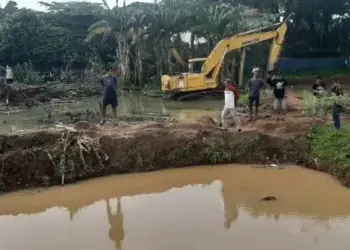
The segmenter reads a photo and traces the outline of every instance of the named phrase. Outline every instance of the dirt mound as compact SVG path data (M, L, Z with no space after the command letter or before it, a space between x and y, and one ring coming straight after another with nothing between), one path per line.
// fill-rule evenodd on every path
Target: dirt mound
M127 173L158 170L166 168L172 168L206 164L235 163L267 163L284 162L301 164L307 160L308 142L306 137L300 136L282 138L257 132L253 130L240 133L230 132L222 132L214 126L200 122L188 124L184 123L166 124L153 123L140 125L106 126L92 130L85 130L92 124L84 123L79 124L84 130L78 131L47 131L35 132L19 136L0 136L2 164L0 178L0 192L29 188L47 186L64 183L69 183L88 178L110 174Z
M287 136L291 134L299 134L306 131L310 130L313 126L325 123L327 121L323 118L297 117L291 116L268 116L270 117L265 117L255 121L251 122L246 122L246 128L250 129L250 130L254 129L260 131L264 133L276 135Z
M97 125L84 121L80 121L80 122L75 123L74 128L75 129L79 131L82 130L90 130L97 131L98 129Z
M198 122L203 123L208 125L217 126L216 122L213 120L214 119L208 116L204 116L202 117L199 119L198 118Z

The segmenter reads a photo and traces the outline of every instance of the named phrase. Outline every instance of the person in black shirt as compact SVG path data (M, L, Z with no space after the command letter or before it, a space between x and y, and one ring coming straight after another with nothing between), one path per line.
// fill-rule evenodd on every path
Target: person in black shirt
M286 109L285 92L286 92L285 89L287 86L287 80L282 76L280 72L276 73L278 74L271 75L272 73L273 72L269 72L269 75L267 79L268 84L273 88L274 98L275 96L274 105L274 109L277 110L281 109L284 110Z
M325 95L326 91L326 86L322 80L322 78L321 77L317 77L315 82L312 87L313 92L314 96L319 97L321 97Z
M336 129L340 129L340 118L341 106L336 100L333 105L332 115L333 115L334 126ZM333 84L331 90L332 94L336 96L341 96L344 94L343 89L339 82L339 80L336 76L333 81Z
M117 116L118 99L117 96L117 79L115 75L114 76L113 71L111 67L107 67L106 70L106 75L102 76L100 80L102 88L103 88L102 105L102 119L100 123L100 126L104 124L106 120L106 116L107 106L111 104L113 112L114 119L116 122Z

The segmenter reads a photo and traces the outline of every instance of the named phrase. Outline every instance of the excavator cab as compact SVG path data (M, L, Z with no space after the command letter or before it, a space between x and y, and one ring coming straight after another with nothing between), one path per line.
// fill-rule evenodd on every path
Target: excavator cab
M194 59L189 59L188 61L188 65L189 73L201 73L202 69L202 67L207 58L192 58Z

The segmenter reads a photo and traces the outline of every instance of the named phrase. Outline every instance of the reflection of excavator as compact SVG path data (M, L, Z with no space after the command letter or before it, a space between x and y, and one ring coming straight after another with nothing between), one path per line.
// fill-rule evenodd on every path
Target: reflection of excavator
M162 82L162 92L171 94L171 98L177 100L182 100L186 99L186 96L197 95L203 93L215 92L219 88L220 84L219 76L225 55L230 51L242 48L265 41L272 40L272 41L268 63L268 70L272 70L278 60L279 56L284 40L287 29L287 19L282 24L278 24L271 27L254 30L227 37L219 42L207 58L198 58L189 60L189 72L174 76L163 75L161 80Z

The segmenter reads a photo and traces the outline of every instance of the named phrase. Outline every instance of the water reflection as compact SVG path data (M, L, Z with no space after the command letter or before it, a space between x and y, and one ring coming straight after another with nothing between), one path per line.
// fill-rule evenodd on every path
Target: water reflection
M228 188L227 185L225 189L225 185L224 184L221 189L221 192L224 205L225 222L224 225L227 230L229 230L230 229L232 224L238 217L238 209L237 205L234 200L233 197L229 197L232 195L232 192L228 192Z
M0 234L0 249L31 250L62 249L95 249L117 250L149 249L156 250L171 249L197 250L216 249L268 249L303 250L328 250L337 243L337 250L348 249L348 237L346 233L350 231L350 191L344 188L331 178L323 174L295 167L282 170L269 170L231 165L227 166L205 167L165 171L136 175L128 175L99 179L61 188L57 187L43 192L22 192L0 197L0 230L5 233ZM260 198L271 194L279 199L275 202L260 203Z
M109 238L115 243L115 247L117 250L121 250L121 244L124 238L125 233L123 225L124 217L121 206L121 200L122 199L118 198L117 212L114 214L112 214L110 203L109 199L106 200L106 209L108 220L110 226L109 233Z
M179 120L188 121L194 121L205 115L211 116L215 118L217 117L222 105L222 100L204 100L196 102L179 102L167 101L160 98L148 98L136 93L134 94L125 94L120 96L119 100L120 104L118 112L121 116L156 114L159 115L169 115ZM17 130L32 129L39 127L38 120L48 116L49 110L53 118L54 117L65 112L79 112L88 110L96 112L99 112L99 97L91 97L87 98L83 98L73 103L60 103L52 105L49 104L32 108L28 110L21 110L17 113L15 106L11 112L4 113L0 121L0 133L16 132Z

